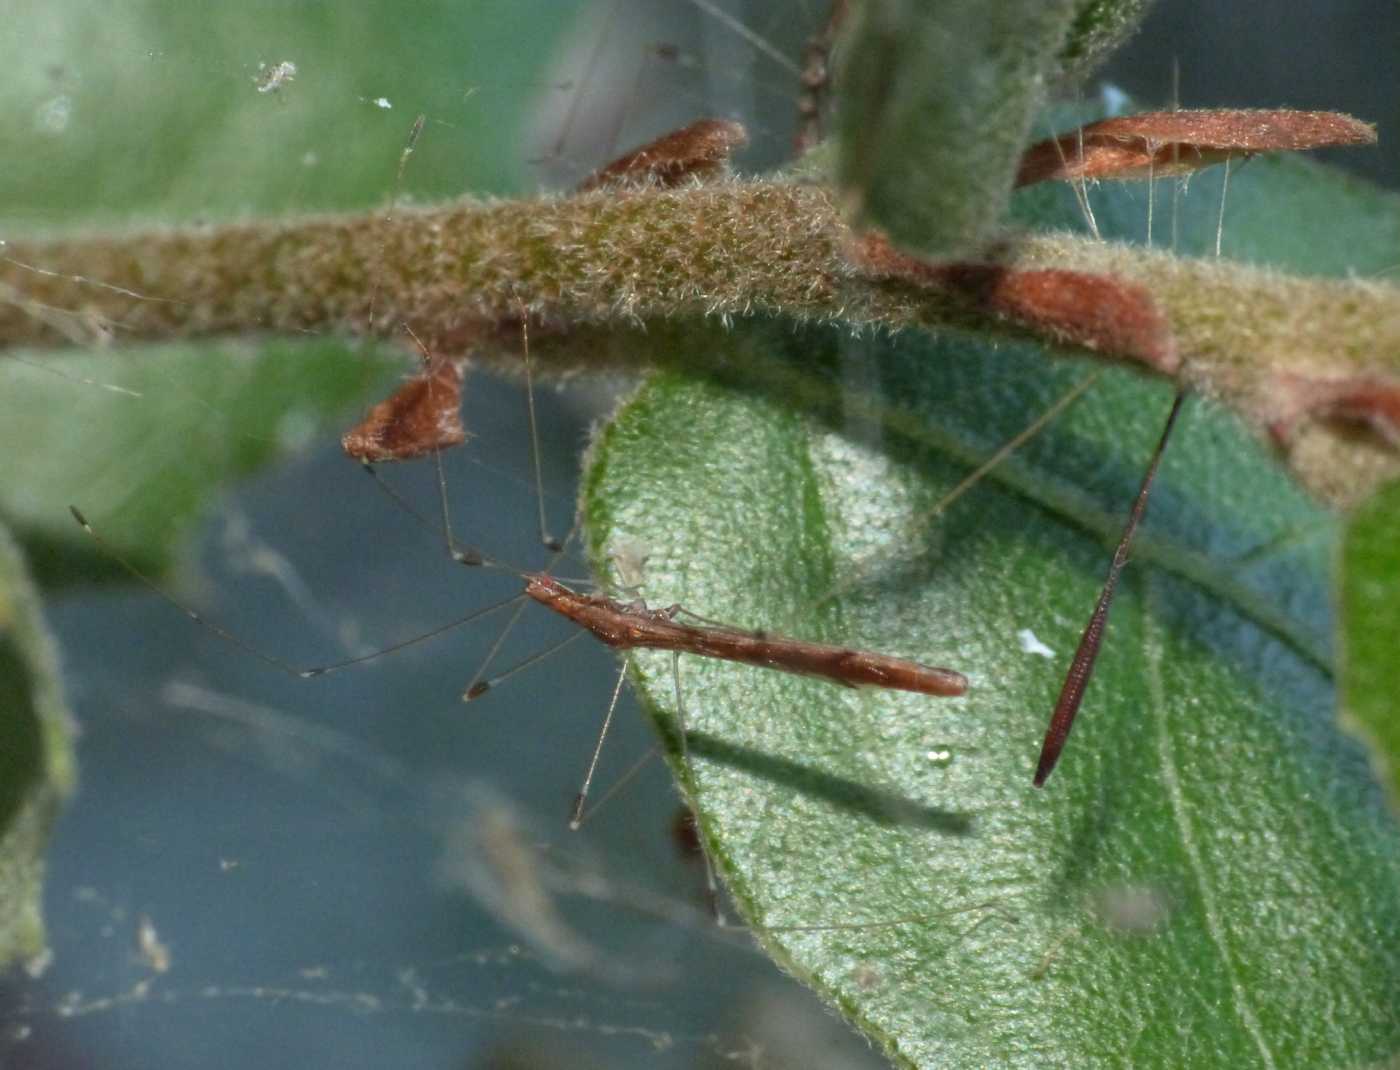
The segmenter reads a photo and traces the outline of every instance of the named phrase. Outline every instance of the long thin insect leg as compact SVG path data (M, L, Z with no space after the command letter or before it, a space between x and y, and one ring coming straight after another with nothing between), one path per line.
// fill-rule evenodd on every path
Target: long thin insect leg
M521 329L523 360L526 382L526 391L532 462L535 484L538 521L538 532L541 543L550 551L558 553L563 551L563 543L548 531L545 512L542 474L531 359L529 350L528 317L526 310L521 306Z
M461 697L464 702L471 701L485 692L481 685L485 679L487 671L521 617L528 603L523 601L497 636L486 656L464 689Z
M1103 636L1109 610L1121 574L1128 561L1131 541L1145 513L1151 487L1166 445L1185 397L1184 391L1178 391L1113 558L1101 595L1083 634L1067 674L1046 734L1033 782L1036 787L1042 787L1054 768L1067 739L1092 674Z
M470 702L497 688L510 678L553 655L587 634L585 631L579 630L550 646L529 656L502 672L489 679L474 681L464 692L462 697L464 702Z
M546 565L546 573L552 570L575 533L576 528L562 541L549 534L546 528L539 445L529 352L527 311L522 303L519 309L521 320L522 346L526 376L530 438L540 539L545 546L557 555ZM463 692L463 701L472 701L491 686L490 682L482 685L487 671L525 610L523 604L502 630L492 647ZM445 527L447 522L446 486L439 459L439 473ZM454 553L454 558L465 564L474 563L459 557Z
M1156 150L1154 142L1148 141L1148 147L1149 151L1147 189L1147 218L1145 247L1150 250L1153 246L1154 213L1156 180L1155 173Z
M1089 199L1087 181L1082 175L1082 170L1077 185L1070 183L1093 238L1097 241L1101 241L1102 237ZM1084 146L1083 125L1077 131L1078 155L1081 165L1084 159ZM1055 145L1062 164L1068 169L1067 160L1060 142L1056 140Z
M1070 389L1017 434L1005 442L936 503L913 518L912 527L919 530L930 524L1019 448L1046 428L1097 381L1102 373L1095 370ZM882 563L878 554L857 563L850 576L837 582L812 604L818 607L847 592L866 579L873 566Z
M583 781L574 803L570 818L570 828L575 831L581 826L587 795L594 777L606 736L610 728L631 659L625 658L622 668L618 676L596 744Z
M446 475L440 449L434 448L432 452L436 478L440 522L439 531L448 554L455 562L470 567L495 567L519 574L521 570L491 558L475 547L459 543L453 530ZM528 339L528 316L522 303L519 307L526 376L531 449L540 538L546 546L561 554L568 540L561 542L546 531L541 471ZM497 637L494 644L463 692L463 701L470 701L515 672L519 666L490 681L484 681L487 671L524 611L523 602ZM433 526L379 477L367 463L365 469L385 492L425 526ZM431 367L433 359L429 350L408 325L403 328L419 349L425 369ZM557 556L547 567L553 568Z
M649 763L660 756L659 746L653 746L620 777L611 784L608 788L580 818L580 825L588 822L615 796L621 792Z
M385 495L398 507L418 523L438 544L442 545L442 528L437 522L430 520L417 509L398 491L381 476L373 464L361 461L361 470L373 480L379 491ZM446 546L451 558L458 563L471 567L494 568L516 575L524 571L520 567L489 557L476 546Z
M1186 183L1185 177L1180 175L1180 142L1172 142L1173 172L1178 175L1173 184L1172 199L1170 248L1173 254L1177 253L1179 245L1179 216L1180 202ZM1174 56L1172 64L1172 87L1171 108L1173 112L1180 110L1180 68L1179 57Z
M368 653L336 662L313 667L299 667L265 650L234 632L214 622L163 588L106 542L77 507L70 505L69 509L75 520L97 544L101 550L137 581L201 627L266 664L291 676L307 679L323 676L377 659L435 637L514 604L523 603L524 595L519 594L479 609L417 636Z
M463 701L470 701L479 697L501 680L517 671L522 666L517 666L493 680L486 680L486 673L524 613L527 603L522 603L503 628L485 657L468 683L462 694ZM562 547L572 540L574 534L571 530L570 535L564 540L559 553L549 561L545 569L546 573L551 572L563 553ZM528 660L533 661L544 655L538 655ZM524 574L517 570L518 575Z
M723 927L728 924L721 906L719 887L712 861L698 822L699 818L696 813L696 841L699 845L705 871L708 898L717 925ZM688 748L688 731L679 673L679 652L672 651L673 686L676 703L677 728L679 733L681 761L686 769L691 770Z
M1214 254L1217 259L1221 258L1222 251L1224 219L1226 200L1230 176L1232 157L1228 155L1224 162L1221 197L1217 225Z

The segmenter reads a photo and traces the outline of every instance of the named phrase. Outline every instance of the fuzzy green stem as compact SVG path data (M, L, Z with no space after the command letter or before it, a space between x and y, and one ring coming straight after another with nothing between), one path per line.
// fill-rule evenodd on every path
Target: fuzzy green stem
M1025 335L1030 330L936 288L868 278L842 254L849 237L825 188L811 185L733 181L677 190L603 191L567 198L490 203L470 202L386 213L9 243L0 250L0 348L88 344L109 333L119 341L175 339L200 335L337 331L352 335L395 336L405 323L435 347L515 370L519 358L512 345L482 345L497 324L512 322L524 304L567 343L563 328L593 336L660 321L764 313L858 328L946 328ZM1400 287L1373 282L1303 279L1218 261L1194 260L1062 235L1008 239L984 259L1015 271L1050 268L1107 275L1148 289L1176 337L1182 383L1227 402L1261 430L1278 427L1280 381L1290 376L1309 381L1400 380ZM1393 450L1308 422L1293 445L1293 461L1304 481L1333 501L1353 501L1398 465ZM544 330L534 354L542 371L604 370L639 358L620 346L550 344Z

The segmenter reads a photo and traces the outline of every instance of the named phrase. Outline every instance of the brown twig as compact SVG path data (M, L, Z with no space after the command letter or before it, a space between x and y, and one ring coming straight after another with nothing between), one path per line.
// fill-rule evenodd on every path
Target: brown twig
M329 332L394 336L408 323L436 355L461 356L517 374L521 366L516 325L522 304L539 324L534 354L541 375L610 370L658 360L703 362L711 350L683 342L727 318L758 313L861 329L953 328L1016 337L1037 333L1033 318L1010 318L1004 305L969 299L966 287L907 277L880 277L847 257L852 241L826 188L782 183L727 181L672 190L601 191L565 198L396 210L391 222L380 213L6 244L0 256L0 346L72 346L84 338L108 337L118 343L233 334ZM1112 277L1121 287L1146 289L1177 347L1176 382L1231 404L1266 437L1280 417L1298 408L1280 388L1281 376L1393 388L1400 382L1400 288L1374 281L1293 278L1232 263L1176 258L1164 253L1055 235L1007 237L980 262L1008 273L1060 272ZM1400 456L1384 441L1336 433L1324 407L1288 437L1289 458L1302 481L1333 502L1355 501L1400 469ZM1047 323L1040 330L1058 344L1101 342Z

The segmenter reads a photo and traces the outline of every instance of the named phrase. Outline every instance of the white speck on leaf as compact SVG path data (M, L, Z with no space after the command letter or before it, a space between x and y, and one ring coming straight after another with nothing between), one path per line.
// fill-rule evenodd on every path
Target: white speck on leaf
M59 134L65 131L69 124L72 112L72 99L67 93L60 93L41 104L35 112L35 125L38 131L49 134Z
M1026 653L1036 654L1048 658L1055 657L1055 652L1041 641L1031 629L1022 629L1017 635L1021 650Z

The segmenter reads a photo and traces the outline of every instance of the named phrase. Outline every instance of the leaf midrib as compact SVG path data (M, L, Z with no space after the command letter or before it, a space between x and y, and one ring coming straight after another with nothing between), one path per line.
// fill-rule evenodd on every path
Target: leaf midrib
M1239 562L1184 548L1144 527L1134 539L1132 561L1150 564L1180 579L1230 607L1329 677L1335 675L1333 654L1310 629L1243 583L1231 578ZM1110 551L1118 542L1131 502L1125 499L1120 510L1107 511L1089 495L1047 468L1028 465L1012 454L983 477L1044 510L1062 522L1099 541ZM956 462L974 466L988 459L996 450L979 450L969 446L956 436L925 424L911 426L910 414L888 409L882 418L894 430Z
M1207 933L1226 974L1239 1020L1245 1031L1254 1041L1266 1066L1271 1070L1277 1065L1247 991L1240 981L1231 949L1225 935L1214 885L1202 860L1189 819L1190 810L1182 790L1169 734L1166 729L1168 714L1162 675L1162 641L1154 639L1159 620L1151 610L1151 580L1145 577L1142 586L1145 595L1138 601L1148 699L1158 734L1157 751L1162 782L1180 842L1197 884Z

